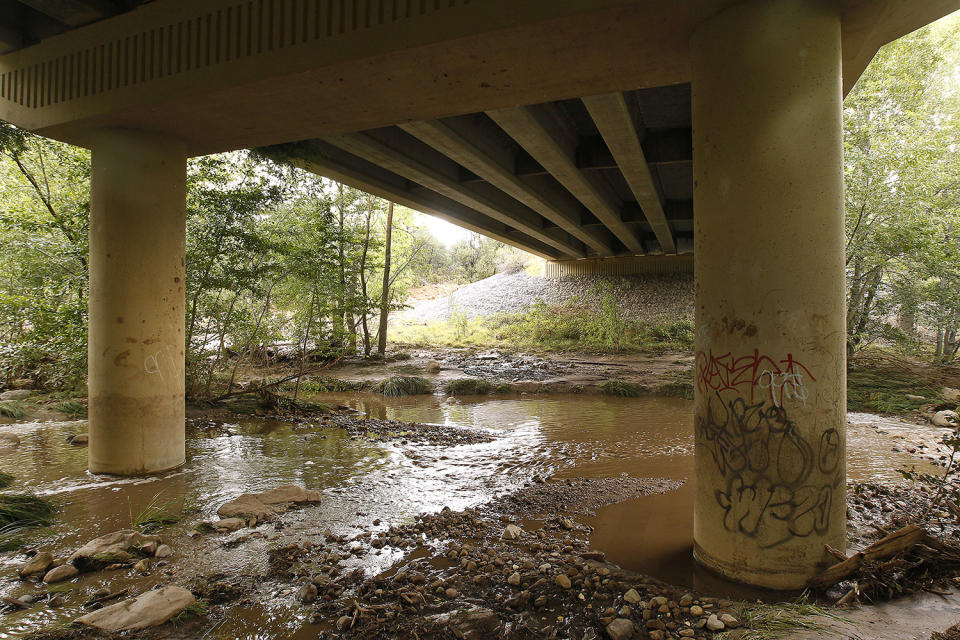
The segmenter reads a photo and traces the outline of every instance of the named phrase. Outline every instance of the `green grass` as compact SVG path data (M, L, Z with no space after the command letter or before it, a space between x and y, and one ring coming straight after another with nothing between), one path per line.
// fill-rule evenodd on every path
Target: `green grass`
M444 391L448 394L453 396L466 395L484 395L490 393L494 388L491 382L482 379L474 378L463 378L461 379L451 380L444 385Z
M693 369L677 371L670 372L664 376L664 381L656 385L653 390L656 395L672 397L679 397L692 400L694 396L694 390Z
M0 527L19 526L45 526L52 523L55 507L51 500L27 494L0 494Z
M0 489L7 488L12 484L14 480L14 476L5 472L0 471Z
M374 390L379 393L386 396L396 397L427 394L432 393L433 389L432 384L427 380L421 377L415 376L395 376L382 381L374 386Z
M847 410L854 411L887 414L904 414L916 409L928 402L939 402L941 398L939 391L922 379L906 370L889 367L865 367L852 367L848 372L847 385ZM922 396L926 399L922 401L909 400L906 395Z
M87 406L84 404L75 400L66 400L56 403L53 407L53 409L59 412L64 413L73 418L83 418L87 417Z
M599 387L604 394L622 397L638 397L641 393L641 389L635 384L615 379L603 382Z
M343 392L360 390L363 386L361 383L333 378L302 378L300 384L300 394L312 394L334 392ZM295 386L295 381L291 381L280 386L283 391L293 392Z
M13 419L22 419L26 414L26 408L21 402L13 401L4 401L0 403L0 417L5 417Z

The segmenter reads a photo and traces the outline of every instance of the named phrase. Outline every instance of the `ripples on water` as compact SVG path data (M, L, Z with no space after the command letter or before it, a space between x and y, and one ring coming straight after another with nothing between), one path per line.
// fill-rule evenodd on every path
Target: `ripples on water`
M289 526L296 532L314 534L327 530L348 534L381 519L380 528L412 519L417 513L444 508L464 509L521 486L533 476L606 477L622 474L690 480L693 470L692 402L677 398L558 395L508 397L446 398L435 396L388 398L371 394L325 394L317 399L332 404L345 404L371 417L484 429L498 436L489 442L451 447L407 443L375 444L333 428L313 429L265 419L190 422L187 431L187 463L182 469L155 477L132 479L90 475L86 471L86 448L66 444L66 434L87 430L84 422L26 424L3 428L19 433L21 446L0 451L0 466L17 477L13 490L29 490L54 498L60 506L58 521L44 545L62 553L100 534L130 526L132 517L152 501L173 501L192 515L165 534L178 540L174 567L190 556L195 570L212 569L255 572L270 541L241 553L200 552L199 542L188 542L182 534L197 520L214 517L216 507L239 494L291 483L325 491L325 502ZM675 492L605 507L587 522L596 528L591 542L613 562L681 584L692 581L692 483ZM898 481L897 467L915 463L915 458L890 452L890 441L867 426L852 426L848 431L848 474L853 481ZM211 637L290 637L291 630L303 625L302 614L291 609L289 595L270 603L269 599ZM77 614L77 608L41 609L18 615L1 639ZM22 593L25 587L11 578L22 557L0 553L0 570L8 580L0 584L0 594ZM396 557L383 553L373 570L385 569ZM156 578L143 578L148 587Z

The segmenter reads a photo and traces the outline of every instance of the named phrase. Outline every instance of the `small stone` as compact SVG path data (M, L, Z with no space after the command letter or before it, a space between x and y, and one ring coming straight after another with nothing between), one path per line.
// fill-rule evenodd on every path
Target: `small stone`
M656 618L653 618L646 621L646 628L649 630L661 630L666 628L664 622Z
M694 629L686 628L688 629L683 629L678 632L679 637L694 637L695 633Z
M154 553L154 557L159 558L167 558L173 555L173 549L168 545L164 544L160 544Z
M213 527L219 531L230 532L238 530L245 527L247 523L244 519L236 517L226 518L212 523Z
M628 618L632 615L632 611L631 607L625 605L617 612L619 616L624 618Z
M566 530L572 530L575 526L574 522L568 517L562 517L560 523L562 528Z
M338 631L343 631L347 630L351 626L352 620L352 616L342 616L336 620L336 627Z
M40 552L35 555L18 570L19 576L25 578L45 574L53 563L53 557L51 553L47 552Z
M552 565L548 563L543 563L538 567L538 571L541 573L545 573L549 571L552 567Z
M454 599L458 597L459 593L457 589L451 587L445 590L445 596L449 599Z
M515 525L511 524L506 526L501 536L501 539L511 540L515 540L520 538L523 533L522 529Z
M606 627L606 632L611 640L628 640L634 637L634 626L631 620L623 618L617 618L609 623Z
M625 601L631 604L636 604L641 603L642 599L636 589L630 588L624 595L624 601Z
M720 631L725 628L725 624L720 620L716 614L711 614L708 618L705 625L708 630L713 631Z
M735 628L739 626L739 622L737 618L727 613L725 613L719 616L720 621L724 623L727 627L731 628Z
M692 605L690 608L690 612L691 616L698 617L702 616L704 611L699 605Z
M521 577L519 572L514 572L508 577L507 582L512 586L519 586L521 583Z
M71 579L80 573L72 564L63 564L48 571L43 578L43 582L50 584L60 582Z
M318 594L318 589L316 585L311 582L304 585L297 591L297 599L302 603L308 604L316 601Z
M554 580L557 585L564 589L569 589L572 585L570 578L564 574L559 574L555 576Z
M148 559L142 559L133 565L133 569L143 574L147 574L149 572L150 566Z
M687 593L682 596L677 604L681 607L688 607L692 604L694 599L692 594Z
M653 630L648 632L648 636L649 640L665 640L664 631L660 630Z
M81 434L76 434L70 437L68 441L69 444L77 446L86 445L89 443L89 438L88 434L84 433L79 433Z
M547 604L548 600L545 596L541 595L536 598L534 602L534 607L541 608Z
M427 373L438 373L441 371L441 367L440 363L434 360L430 360L426 365L426 369Z

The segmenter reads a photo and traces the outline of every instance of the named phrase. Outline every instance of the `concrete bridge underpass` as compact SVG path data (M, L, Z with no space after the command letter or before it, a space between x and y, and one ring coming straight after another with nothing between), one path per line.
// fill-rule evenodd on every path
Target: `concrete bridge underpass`
M695 555L701 563L735 580L773 588L798 588L827 560L823 546L845 547L845 402L842 99L880 46L960 7L960 0L197 0L0 0L0 118L43 135L93 149L90 237L89 468L94 472L132 475L162 471L184 463L184 277L186 158L196 155L257 146L306 168L558 261L648 260L662 270L696 264L696 456Z

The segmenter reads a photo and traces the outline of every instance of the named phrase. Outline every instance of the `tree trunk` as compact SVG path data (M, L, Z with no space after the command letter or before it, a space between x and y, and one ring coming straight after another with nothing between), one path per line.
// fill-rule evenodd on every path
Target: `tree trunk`
M363 304L360 310L361 314L361 324L363 336L363 344L364 356L369 356L371 351L370 338L367 315L367 308L368 294L366 278L366 261L369 247L372 212L372 203L368 197L368 208L365 225L365 236L359 271L361 288L361 292Z
M293 398L293 402L296 403L305 364L306 354L313 316L313 313L317 290L317 283L314 284L308 312L308 316L303 343L301 351L301 356L300 361Z
M380 317L378 339L378 352L381 356L385 354L387 340L388 318L390 302L390 279L392 226L394 206L393 202L389 202L388 207L386 227L384 260L383 275L383 283L380 308Z

